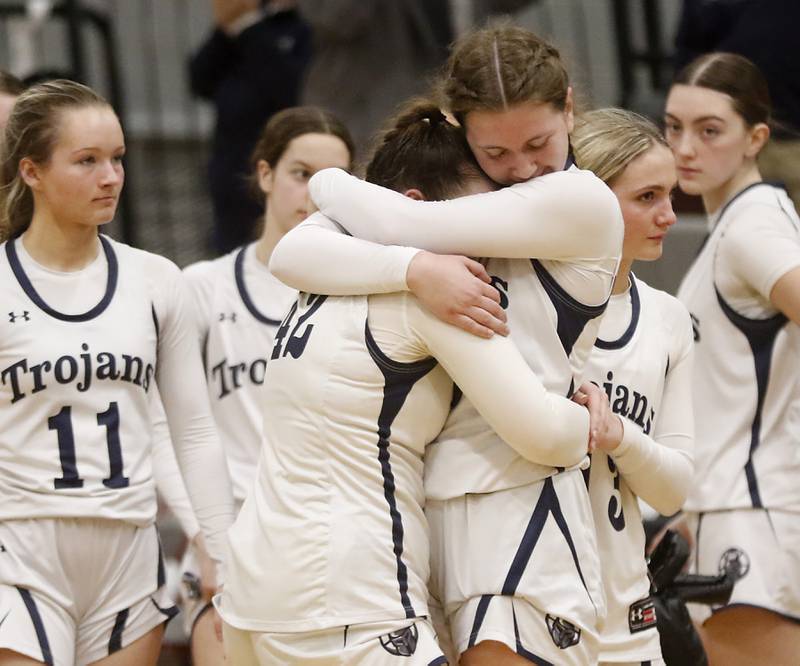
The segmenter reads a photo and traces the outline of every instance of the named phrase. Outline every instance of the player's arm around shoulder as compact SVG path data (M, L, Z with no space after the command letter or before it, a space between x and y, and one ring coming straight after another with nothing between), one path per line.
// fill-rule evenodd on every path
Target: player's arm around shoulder
M555 221L570 230L570 236L574 238L574 256L579 257L620 257L624 230L624 224L618 198L606 184L592 172L574 167L563 171L551 173L514 187L526 187L531 186L547 193L549 204L548 209Z
M499 436L523 457L535 463L551 466L571 466L579 463L586 454L589 436L589 414L586 409L563 397L546 391L540 379L530 370L511 338L495 335L487 339L475 336L441 321L422 307L413 295L406 294L406 314L409 331L440 364Z
M349 295L369 293L389 293L407 289L406 276L410 263L419 250L401 246L386 246L348 235L336 222L316 211L299 225L290 231L277 243L270 257L269 268L273 275L285 284L301 291L331 295Z

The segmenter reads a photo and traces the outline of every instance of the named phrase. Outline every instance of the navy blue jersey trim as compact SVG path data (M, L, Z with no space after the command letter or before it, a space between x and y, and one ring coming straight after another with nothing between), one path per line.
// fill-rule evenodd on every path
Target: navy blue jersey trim
M129 609L125 608L117 614L108 645L108 654L110 655L122 649L122 637L127 621L129 613Z
M712 234L717 228L724 214L732 203L747 191L755 187L762 185L771 185L770 183L762 182L757 182L746 187L737 194L725 204L717 218L717 222L711 232L706 233L698 249L695 254L695 257L698 257L706 246Z
M240 296L246 308L257 321L272 326L279 326L281 321L272 319L261 313L256 307L247 290L244 279L244 264L245 252L248 246L243 246L236 255L234 266L234 274L236 286Z
M106 290L102 298L93 308L82 314L68 314L62 313L49 306L37 292L27 276L19 260L15 247L16 239L10 240L6 243L6 254L11 268L18 282L30 300L41 310L55 319L68 322L85 322L97 317L104 312L111 302L116 289L118 278L118 261L109 241L101 235L98 237L107 260L108 272Z
M478 636L490 603L494 595L486 594L481 597L476 611L472 629L468 641L468 648L473 647Z
M617 340L607 341L597 338L595 342L595 347L605 350L615 350L623 348L629 343L635 332L637 327L640 315L640 299L634 276L630 273L630 283L631 317L629 325L623 334Z
M547 477L543 482L540 495L508 572L504 582L501 594L508 596L514 595L540 537L548 515L552 515L566 541L571 553L573 562L589 598L594 606L594 601L589 593L580 565L575 547L567 524L561 509L557 494L554 487L552 477Z
M736 312L724 299L715 285L715 290L718 302L723 312L728 319L746 338L750 346L753 356L757 389L757 398L751 430L751 437L748 457L744 470L753 507L763 509L763 505L753 463L753 456L760 443L760 429L764 402L769 380L774 344L778 333L789 320L780 312L768 319L750 319Z
M190 631L190 635L193 634L195 628L198 622L205 613L210 610L214 608L213 602L209 601L204 605L196 615L192 623Z
M535 654L528 650L522 645L515 610L512 603L512 615L516 646L516 653L538 666L554 666L554 664Z
M157 343L160 335L160 327L157 314L155 309L155 305L151 303L151 314L157 341Z
M31 594L27 589L16 586L19 592L31 618L42 654L42 661L49 666L54 666L53 658L46 632L42 619L35 602Z
M452 410L456 408L460 402L463 396L463 393L459 387L454 383L453 386L453 390L449 409Z
M175 605L168 607L160 607L156 601L151 597L150 600L154 606L161 614L165 616L165 622L169 623L168 622L172 619L179 613L179 609Z
M700 512L697 516L697 525L694 537L695 537L695 544L696 552L700 553L699 552L700 544L700 537L702 521L705 514ZM694 559L695 573L699 573L699 556L692 558Z
M161 545L160 538L157 533L158 545L158 553L157 576L157 588L159 588L166 584L167 580L162 547Z
M448 662L447 658L443 655L442 655L429 662L428 666L440 666L448 664Z
M378 459L380 463L383 482L384 494L392 521L392 538L397 570L397 579L400 599L407 619L416 618L417 614L408 595L408 576L407 567L403 559L404 539L404 529L401 515L398 509L395 493L396 487L392 469L390 452L391 428L414 384L434 368L437 363L435 359L425 359L412 363L400 363L389 358L380 350L372 335L367 321L365 325L365 340L368 351L384 377L383 401L378 419Z
M589 465L581 470L587 490L589 489L591 471L593 462L592 453L588 453L587 456L589 460Z
M368 321L365 324L365 338L367 347L374 361L384 370L400 373L421 373L420 378L435 367L438 363L436 359L431 357L408 363L400 362L390 358L380 349L371 332Z
M530 259L531 263L544 289L551 301L557 313L557 334L568 357L570 355L575 343L590 320L599 316L603 313L607 305L607 301L599 305L592 306L581 303L568 294L549 273L538 259Z
M725 204L717 217L717 222L714 228L715 230L727 211L733 203L751 189L764 185L772 187L769 183L759 181L751 184L742 189L729 200Z

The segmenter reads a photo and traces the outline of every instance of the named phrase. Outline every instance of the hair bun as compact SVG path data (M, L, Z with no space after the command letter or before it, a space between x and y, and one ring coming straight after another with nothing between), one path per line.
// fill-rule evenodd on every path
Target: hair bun
M395 123L395 129L403 130L420 123L428 123L432 127L448 120L438 105L428 100L421 100L413 103L400 114Z

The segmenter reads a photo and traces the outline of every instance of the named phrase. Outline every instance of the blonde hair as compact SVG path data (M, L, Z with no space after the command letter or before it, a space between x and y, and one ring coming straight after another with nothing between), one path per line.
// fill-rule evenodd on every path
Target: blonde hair
M649 119L630 111L617 108L606 108L587 112L576 118L575 127L571 135L571 143L576 163L580 168L592 171L609 186L621 174L632 161L656 145L668 146L659 129Z
M60 124L60 115L64 110L94 106L111 107L106 100L88 87L72 81L60 79L42 83L32 86L20 94L15 103L8 121L3 138L2 160L0 164L0 242L13 238L23 233L30 223L34 206L32 193L20 174L19 166L22 159L27 158L40 165L47 165L57 141Z

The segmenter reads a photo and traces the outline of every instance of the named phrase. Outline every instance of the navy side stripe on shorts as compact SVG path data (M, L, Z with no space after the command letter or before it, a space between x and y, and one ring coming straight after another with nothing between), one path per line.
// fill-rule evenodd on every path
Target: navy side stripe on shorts
M478 606L469 639L468 644L468 648L473 647L478 635L486 614L488 607L493 595L487 594L482 596Z
M129 613L129 609L126 608L118 613L111 634L108 646L108 654L110 655L118 651L122 648L122 637L127 621Z
M53 659L49 643L43 623L34 599L28 590L20 587L17 587L32 620L42 654L42 661L49 666L53 666Z
M526 649L521 642L515 610L512 604L512 613L515 637L517 654L527 659L538 666L554 666L554 664Z
M544 480L540 496L513 560L502 589L502 595L514 595L521 579L540 537L548 515L552 515L566 541L569 548L577 571L588 595L588 590L569 529L561 509L551 476ZM589 596L594 605L594 600Z

